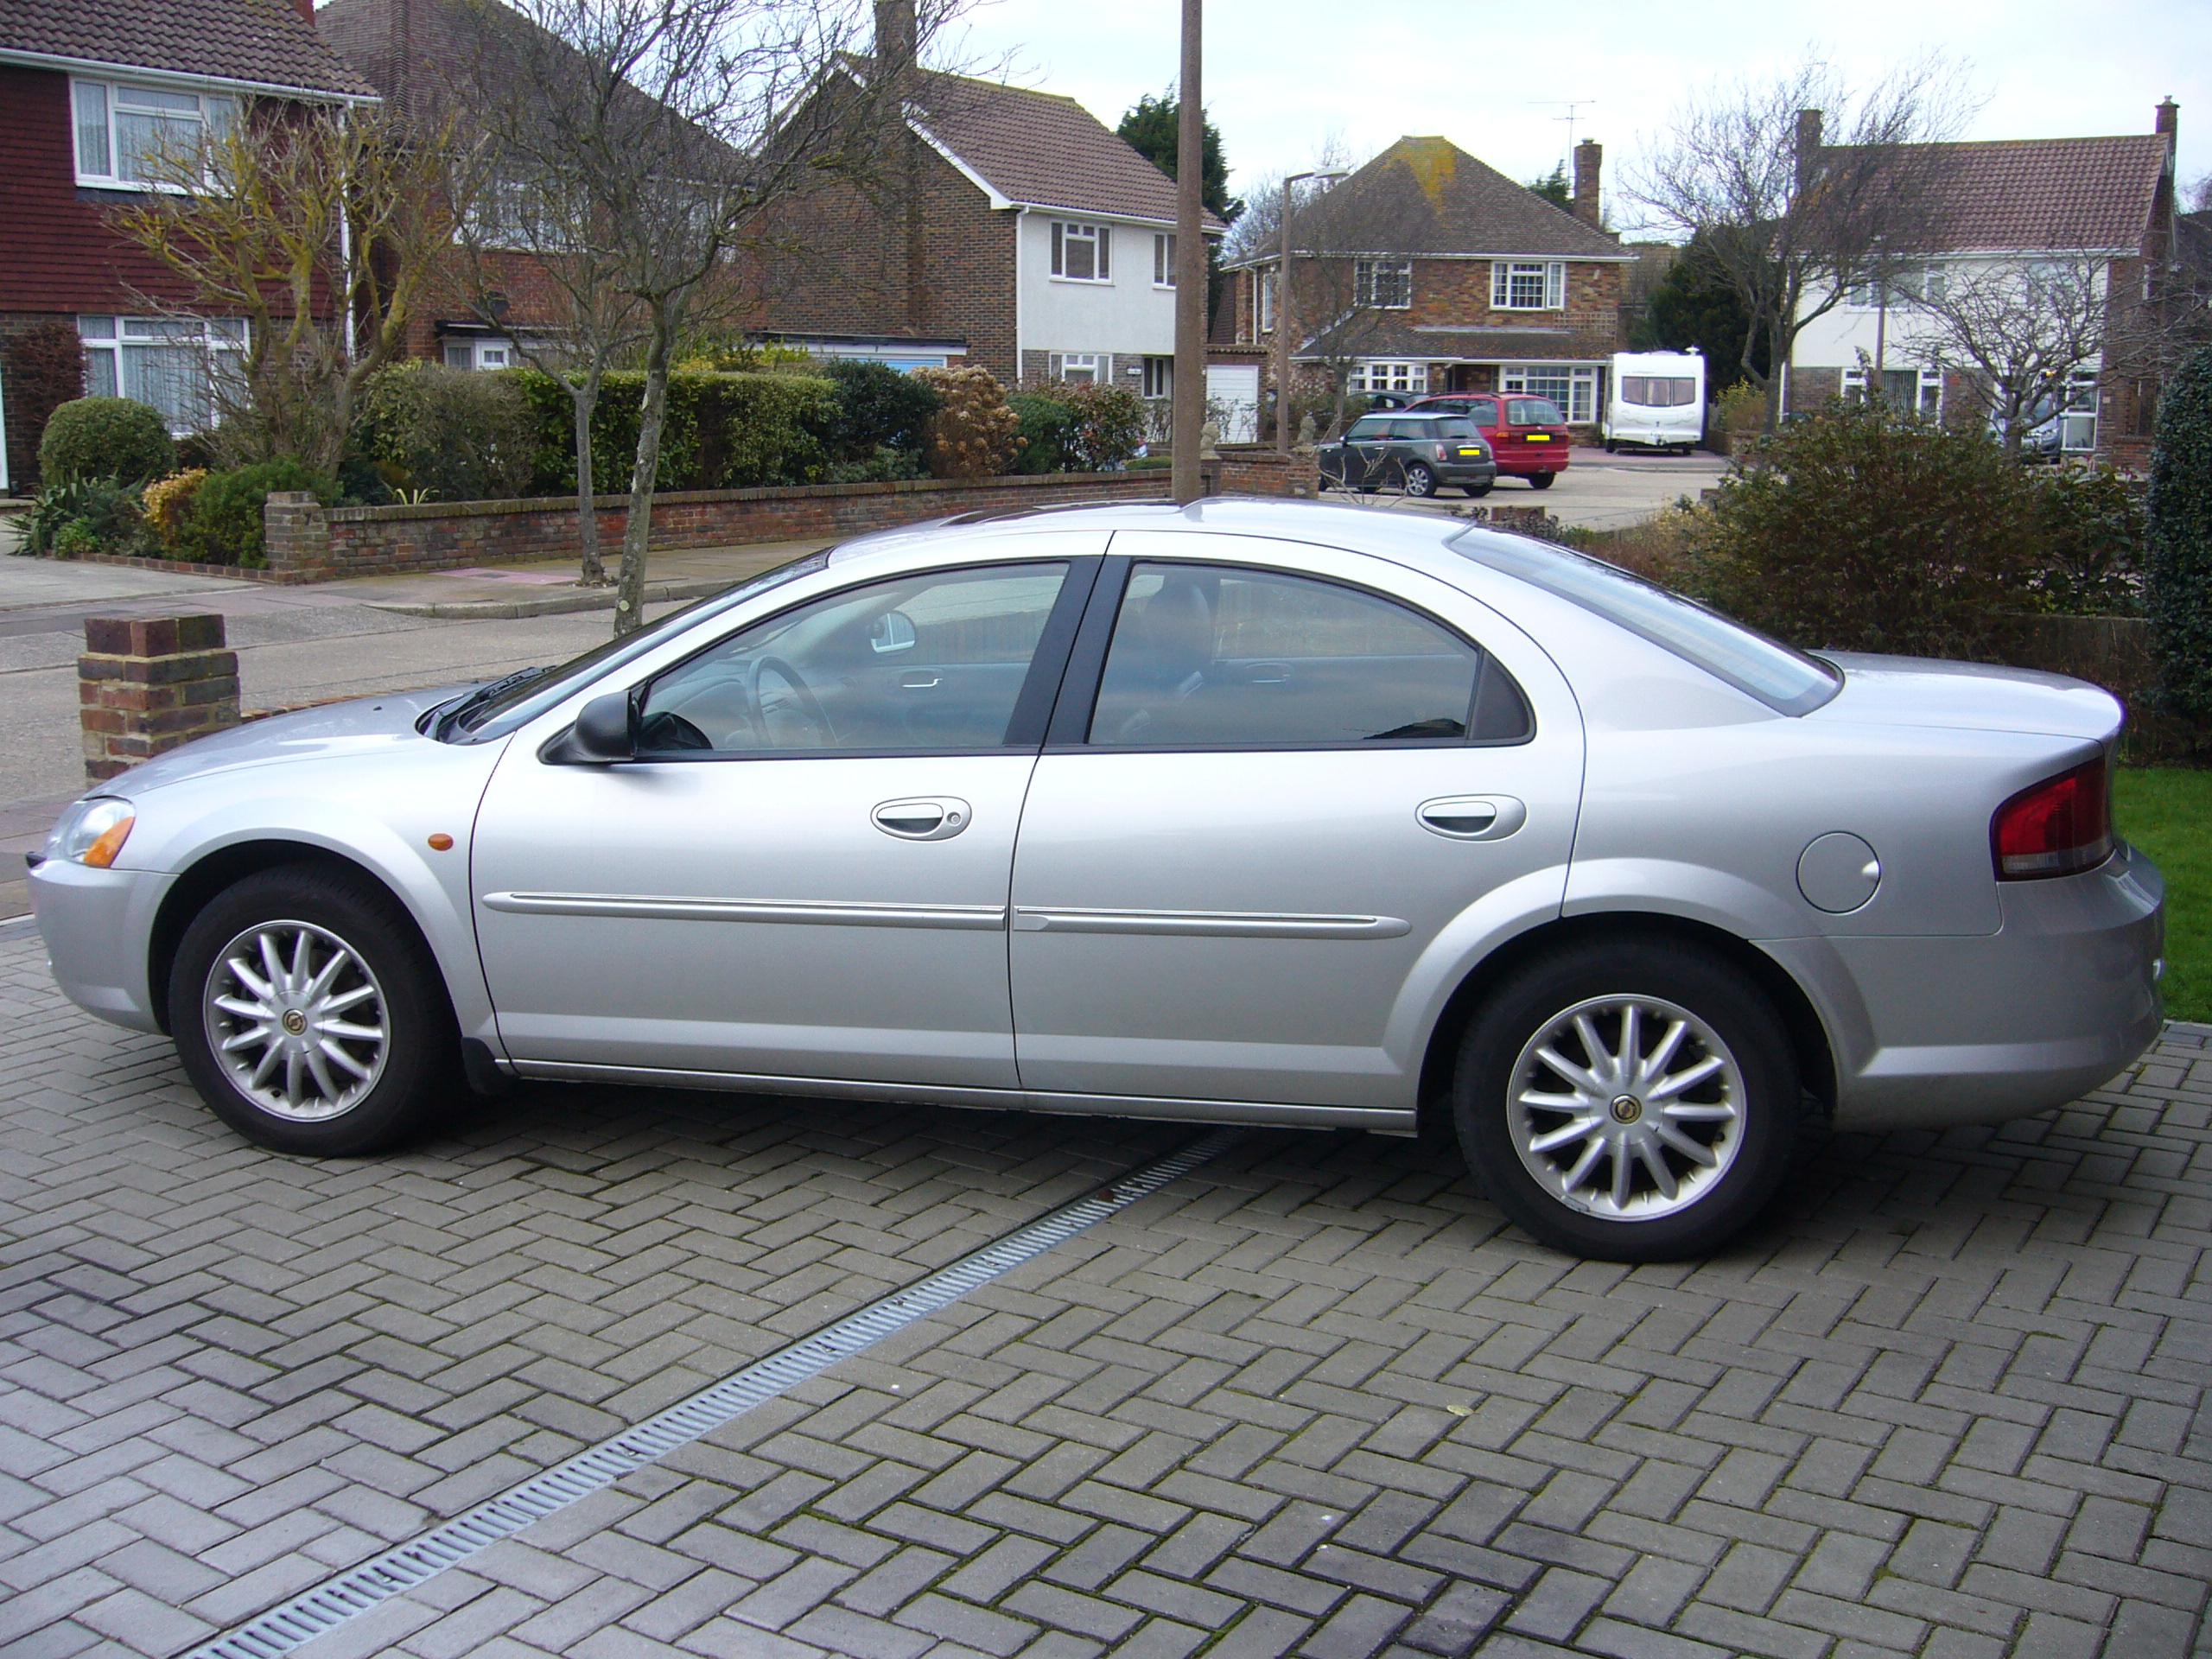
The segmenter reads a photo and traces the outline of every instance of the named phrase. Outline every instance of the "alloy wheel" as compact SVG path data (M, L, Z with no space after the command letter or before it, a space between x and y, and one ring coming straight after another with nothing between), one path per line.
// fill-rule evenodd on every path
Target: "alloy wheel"
M389 1051L389 1023L384 991L361 954L329 930L302 921L274 919L241 931L217 956L207 977L201 1010L208 1046L240 1095L266 1113L297 1122L318 1122L339 1116L358 1106L381 1078Z

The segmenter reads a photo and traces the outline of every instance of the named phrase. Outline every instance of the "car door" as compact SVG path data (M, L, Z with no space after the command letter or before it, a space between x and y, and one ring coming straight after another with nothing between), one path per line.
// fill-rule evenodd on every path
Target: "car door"
M1579 797L1583 737L1570 694L1548 658L1505 620L1443 582L1370 556L1238 536L1118 532L1085 620L1024 815L1014 875L1010 947L1019 1068L1024 1088L1048 1094L1408 1109L1427 1027L1475 942L1520 918L1558 913Z
M1348 488L1361 489L1375 486L1383 467L1388 448L1389 421L1382 416L1368 416L1358 418L1346 434L1342 448L1343 480Z
M565 762L557 728L524 730L500 761L480 810L472 870L483 968L509 1055L541 1072L588 1076L590 1068L999 1089L1015 1085L1004 936L1010 863L1021 804L1103 534L1060 531L1020 538L1027 556L876 578L804 597L617 687L631 698L637 758L613 765Z

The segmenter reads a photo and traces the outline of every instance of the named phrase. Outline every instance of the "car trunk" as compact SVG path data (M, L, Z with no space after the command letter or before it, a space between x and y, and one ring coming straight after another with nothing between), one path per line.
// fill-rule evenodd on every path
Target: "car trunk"
M2110 694L2090 683L2053 674L1989 664L1829 652L1821 655L1844 672L1844 684L1836 696L1807 718L1837 719L1871 724L2036 734L2109 745L2117 735L2124 719L2121 705Z

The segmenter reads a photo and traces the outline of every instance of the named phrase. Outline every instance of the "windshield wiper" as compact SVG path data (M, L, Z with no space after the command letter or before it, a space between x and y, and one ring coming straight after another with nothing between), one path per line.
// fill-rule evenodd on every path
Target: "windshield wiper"
M550 665L534 665L519 670L482 684L463 696L441 715L435 735L443 741L448 734L460 728L468 715L482 708L503 694L551 672Z

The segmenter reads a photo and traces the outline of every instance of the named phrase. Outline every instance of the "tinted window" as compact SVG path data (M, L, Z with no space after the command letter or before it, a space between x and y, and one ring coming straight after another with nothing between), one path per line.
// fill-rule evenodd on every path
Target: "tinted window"
M1275 573L1230 568L1139 563L1131 571L1107 658L1089 741L1100 746L1293 746L1418 741L1512 741L1527 735L1527 707L1500 671L1485 672L1485 654L1433 620L1390 601L1334 583Z
M1829 701L1840 688L1840 677L1827 665L1673 593L1595 558L1517 540L1471 539L1464 535L1452 543L1460 553L1568 600L1661 646L1786 715L1805 714Z
M1389 425L1388 421L1370 417L1363 417L1355 423L1347 434L1348 441L1379 437L1385 435Z
M755 624L656 678L642 700L640 749L652 752L922 751L988 748L1003 744L1020 693L1068 567L1052 563L976 568L917 574L836 594Z

